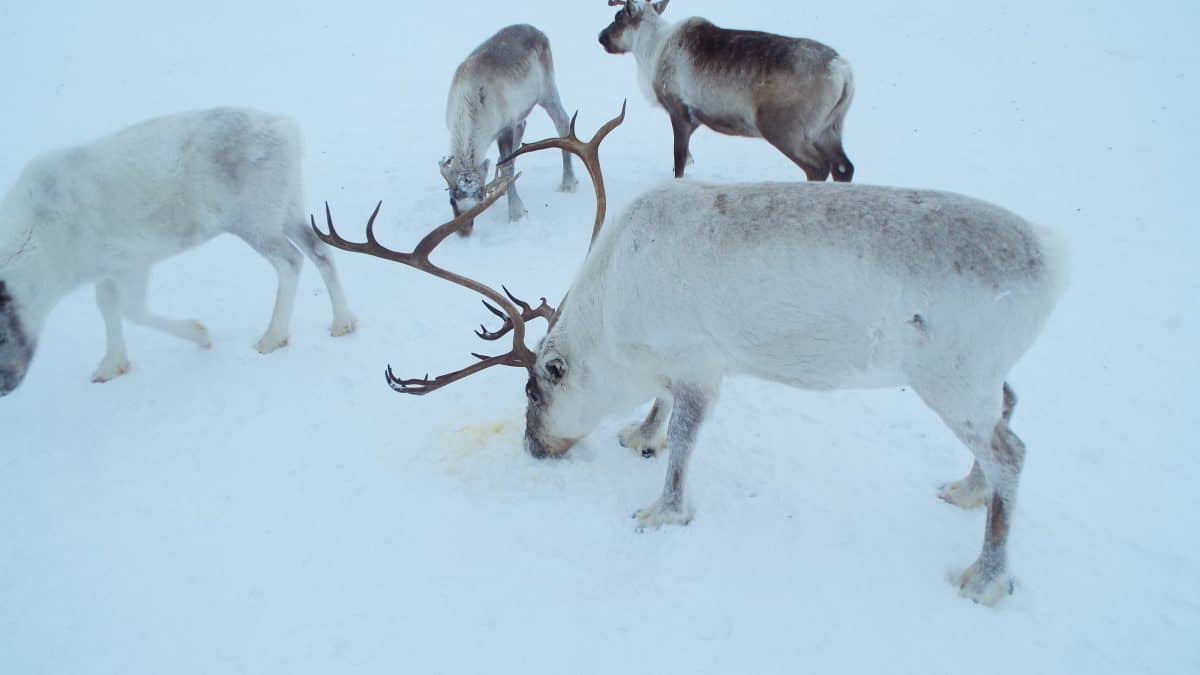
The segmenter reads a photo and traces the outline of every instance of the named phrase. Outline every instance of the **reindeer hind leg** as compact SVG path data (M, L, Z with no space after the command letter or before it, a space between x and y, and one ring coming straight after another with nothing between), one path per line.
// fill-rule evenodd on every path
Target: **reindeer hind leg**
M278 280L276 300L272 316L267 331L254 347L262 354L267 354L288 345L290 324L293 313L300 269L303 261L301 253L281 231L267 233L260 231L235 231L234 233L270 262L276 269Z
M971 382L942 379L914 388L955 434L974 454L979 473L984 481L983 495L987 510L983 547L976 561L954 580L963 596L986 605L993 605L1014 589L1007 567L1007 541L1016 500L1016 494L1025 454L1025 444L1010 430L1005 411L1012 415L1002 386L980 387Z
M829 164L817 146L807 139L800 130L794 128L795 124L790 118L760 110L756 121L759 131L764 139L790 159L804 171L808 180L819 182L827 179L830 171Z
M556 86L551 82L546 94L539 103L551 119L560 137L566 137L570 130L570 119L561 102ZM578 181L574 174L571 154L564 150L562 154L563 167L562 172L562 181L558 189L561 192L571 193L577 191Z
M354 332L357 326L357 319L349 308L339 276L330 254L331 249L319 240L307 223L301 220L289 220L286 235L317 268L329 295L333 314L333 322L330 329L331 335L335 337L347 335Z
M819 141L816 146L830 170L833 180L837 182L851 182L856 168L844 151L840 138L835 139Z

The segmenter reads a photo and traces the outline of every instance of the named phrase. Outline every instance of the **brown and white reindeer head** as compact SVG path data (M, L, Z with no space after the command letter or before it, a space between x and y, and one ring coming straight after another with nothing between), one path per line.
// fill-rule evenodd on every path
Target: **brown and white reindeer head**
M660 23L659 17L667 7L669 0L661 0L657 2L650 2L646 0L609 0L608 5L622 7L616 14L613 22L600 33L599 41L609 54L622 54L631 52L636 48L639 32L645 28Z
M484 200L487 176L490 169L490 160L485 160L481 165L452 156L444 159L439 164L439 169L447 184L450 204L455 217L472 210ZM463 235L470 234L473 228L473 218L464 221L459 231Z
M31 364L35 347L35 339L29 332L18 311L16 302L10 294L5 281L0 280L0 397L7 395L17 388L24 378Z
M7 245L0 252L0 397L8 395L20 386L31 365L36 348L37 338L45 321L46 307L51 302L38 297L38 290L43 294L52 293L54 282L43 278L49 269L54 276L64 276L59 266L45 264L38 256L39 247L35 243L35 228L26 204L21 197L25 192L14 185L0 205L0 238L7 238L14 231L25 229L25 234L17 239L20 243L15 246Z
M529 375L526 386L527 406L526 448L536 458L561 456L591 428L574 435L555 434L559 428L580 428L570 392L580 392L573 372L587 372L585 367L571 369L566 358L557 351L553 330L565 299L558 310L548 305L544 297L536 308L515 297L503 286L503 294L479 282L438 267L428 257L439 244L492 205L521 175L516 174L481 187L475 196L477 203L457 215L425 236L411 252L398 252L382 246L375 237L374 225L382 204L377 205L367 224L365 242L355 244L344 239L336 232L328 205L326 209L327 232L321 231L312 218L312 229L323 242L343 250L366 254L407 265L477 292L485 297L484 306L504 322L498 330L490 331L482 326L475 333L483 340L496 341L512 333L512 350L500 356L473 355L479 362L459 370L432 378L400 379L388 367L385 380L395 392L416 395L423 395L496 365L524 367ZM567 136L524 145L499 163L504 164L523 154L551 148L561 149L577 155L588 169L596 192L596 213L592 237L593 243L605 219L606 199L598 152L602 140L624 121L625 109L623 104L620 115L607 123L586 144L576 136L574 117ZM526 322L538 317L546 319L551 331L535 352L525 344Z

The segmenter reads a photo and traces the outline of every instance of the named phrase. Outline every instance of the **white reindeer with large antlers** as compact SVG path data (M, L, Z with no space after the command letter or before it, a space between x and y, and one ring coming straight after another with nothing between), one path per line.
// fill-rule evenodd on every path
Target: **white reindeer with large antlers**
M687 466L702 423L726 375L743 374L814 390L910 386L972 452L976 461L967 477L944 487L940 497L960 507L987 506L984 545L978 558L957 580L963 596L991 605L1013 589L1007 567L1007 538L1026 447L1009 427L1016 399L1006 382L1007 373L1034 341L1067 284L1067 251L1061 239L996 206L949 193L854 185L762 183L723 186L675 183L643 193L610 228L602 229L558 312L522 310L495 291L478 289L503 307L506 325L488 338L514 332L513 352L434 380L391 381L397 391L422 394L492 365L519 365L529 369L525 444L538 458L562 456L605 417L656 397L650 417L621 435L624 442L644 449L670 448L669 468L661 498L635 515L640 529L688 523L693 516L683 495ZM551 327L535 353L523 344L523 323L535 316L549 317ZM552 147L579 151L581 143L571 137L525 146L517 154Z
M356 328L331 257L305 224L302 194L302 135L293 120L252 110L220 108L155 118L130 127L89 144L46 154L30 162L0 205L0 396L18 387L31 363L38 334L55 302L83 283L96 282L96 297L106 326L107 350L92 379L100 383L122 375L130 368L122 328L123 318L208 348L208 332L200 322L169 319L150 312L145 301L151 267L165 258L200 245L221 234L230 232L246 242L273 265L278 275L278 290L271 322L255 348L264 355L286 345L303 253L315 263L328 289L333 311L332 335L351 333Z

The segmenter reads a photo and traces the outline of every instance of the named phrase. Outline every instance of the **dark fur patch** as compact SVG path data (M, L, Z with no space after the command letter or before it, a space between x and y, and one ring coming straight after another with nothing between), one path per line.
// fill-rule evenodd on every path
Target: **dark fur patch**
M16 388L24 377L33 356L34 344L25 331L18 316L15 303L8 291L5 282L0 279L0 396L7 394Z
M626 9L622 8L615 15L613 22L600 32L599 41L608 53L613 54L623 53L616 46L615 41L623 36L626 31L635 28L640 22L640 16L636 18L632 17Z
M717 73L735 72L744 75L763 76L775 73L791 73L795 71L798 52L805 50L815 53L826 63L837 57L837 51L816 41L755 31L735 30L721 28L707 21L697 21L680 34L680 44L691 55L696 66L702 70Z
M1013 412L1017 403L1017 398L1014 391L1006 381L1003 386L1003 408L1002 417L1005 422L1011 421Z

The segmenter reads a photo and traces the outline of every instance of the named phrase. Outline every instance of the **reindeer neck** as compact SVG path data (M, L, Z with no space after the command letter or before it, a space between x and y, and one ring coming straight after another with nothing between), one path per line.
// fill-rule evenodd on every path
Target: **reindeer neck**
M658 59L675 27L676 26L656 15L645 19L645 24L636 35L632 50L639 67L652 71L657 65Z
M452 159L452 166L459 170L476 168L491 139L487 137L487 113L475 88L461 84L456 84L450 98L447 113L447 123L451 137L450 151Z

